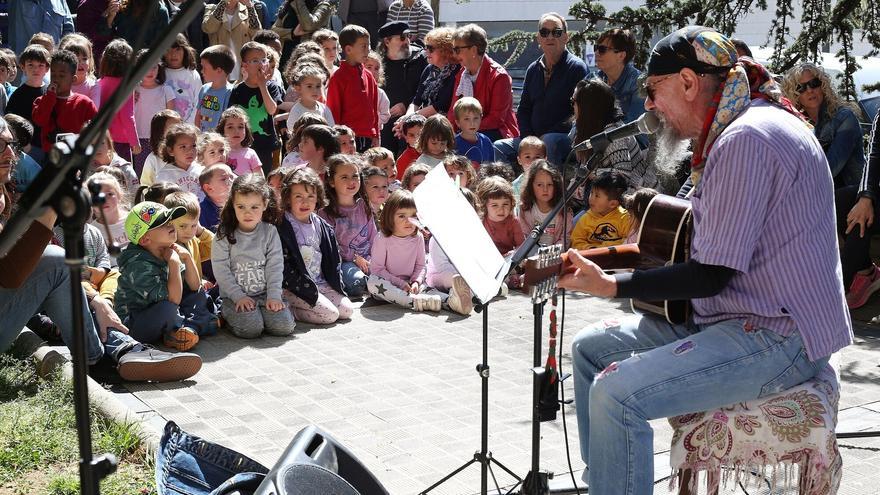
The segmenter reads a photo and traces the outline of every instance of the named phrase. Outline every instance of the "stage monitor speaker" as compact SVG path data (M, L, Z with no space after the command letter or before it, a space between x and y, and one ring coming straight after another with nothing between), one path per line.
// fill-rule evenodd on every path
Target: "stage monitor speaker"
M272 468L254 494L257 495L388 495L387 491L382 485L354 455L331 436L312 424L297 433L277 463Z

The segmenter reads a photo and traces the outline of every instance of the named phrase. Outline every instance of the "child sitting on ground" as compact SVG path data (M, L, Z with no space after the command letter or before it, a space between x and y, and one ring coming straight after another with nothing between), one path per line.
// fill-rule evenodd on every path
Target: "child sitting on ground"
M624 177L619 173L612 171L606 171L599 175L592 185L589 197L589 208L586 212L578 221L571 234L571 247L578 250L622 244L629 235L632 224L632 218L628 211L621 206L622 197L628 186Z
M311 64L306 64L294 70L292 83L299 95L299 99L290 110L286 122L287 129L293 129L294 125L301 116L307 113L322 115L329 126L334 124L333 115L325 104L321 103L325 73Z
M431 169L431 167L423 163L416 163L408 168L402 179L401 188L413 192L424 179Z
M341 277L341 261L337 239L331 227L315 213L316 209L325 205L323 183L311 168L301 168L290 173L285 179L282 195L284 217L276 226L280 237L285 261L283 286L292 311L297 320L320 324L329 324L341 319L350 319L354 309L343 288Z
M475 168L479 168L481 163L495 161L495 151L492 141L485 135L479 132L480 125L482 118L482 107L477 99L472 97L462 97L456 101L453 109L457 126L461 131L455 136L456 150L457 154L466 156L473 163Z
M300 136L299 147L300 158L306 161L308 168L312 169L322 180L325 175L327 166L327 162L330 157L339 152L338 145L332 129L328 126L324 125L310 125L303 130Z
M418 144L420 135L427 119L420 114L415 113L402 118L401 130L405 141L407 145L406 150L397 158L397 178L402 179L403 175L408 167L414 163L419 157Z
M104 203L99 206L92 206L93 219L90 223L100 231L108 248L113 244L120 249L125 248L129 242L125 230L125 221L129 212L128 207L130 203L127 196L118 180L108 173L99 172L92 175L86 183L87 187L99 184L101 192L104 196ZM111 267L117 267L117 261L115 256L111 256ZM108 229L110 233L110 238L106 235ZM105 229L104 223L105 219L107 224Z
M166 164L155 176L155 182L169 182L177 184L185 191L191 192L201 199L204 195L199 185L199 177L202 171L202 167L196 160L196 144L198 137L198 129L191 124L176 124L166 134L160 147L160 155Z
M550 165L546 160L541 159L533 163L526 179L526 183L521 194L518 217L524 236L528 236L534 227L542 224L551 210L562 198L563 188L561 175L554 166ZM569 237L566 233L571 231L572 217L570 210L564 206L548 225L543 234L539 239L539 243L544 246L556 244L564 244L564 248L568 247Z
M468 285L458 272L438 243L433 235L429 242L426 275L426 282L429 286L438 291L449 292L444 302L452 311L465 315L469 315L473 309L472 292ZM461 192L472 207L476 210L476 199L473 193L468 189L462 187Z
M342 261L342 280L345 291L349 296L360 297L365 293L367 276L370 272L370 254L372 243L377 231L370 206L361 187L360 171L365 165L363 159L355 155L336 154L331 157L328 163L328 170L324 183L327 196L327 205L319 211L319 215L333 227L339 246L339 251Z
M123 178L122 183L126 200L132 199L135 192L139 186L140 182L132 164L116 154L109 131L104 133L104 139L101 139L96 147L90 167L90 171L96 171L100 168L106 168L115 169L119 171Z
M214 233L199 224L200 210L198 199L190 192L176 192L166 196L163 202L166 207L170 209L182 206L185 210L185 214L172 222L177 230L177 244L186 248L192 255L202 286L206 286L203 265L210 274L211 249L214 238Z
M317 114L307 112L294 122L293 126L289 129L290 137L287 141L286 148L288 152L282 161L282 168L294 169L306 165L307 161L303 160L300 155L298 148L302 132L305 128L311 125L327 125L327 121L321 116Z
M445 116L437 114L427 119L420 135L417 148L422 153L415 162L425 164L432 168L441 163L444 158L449 154L455 152L455 138L452 126Z
M370 295L377 299L397 304L405 308L417 311L440 311L442 302L439 294L425 292L427 288L424 281L425 273L425 239L412 220L416 213L416 206L412 194L403 188L391 194L383 209L381 219L381 231L374 239L371 252L370 273L367 284Z
M199 136L197 143L197 161L203 168L207 168L217 164L227 164L230 149L229 144L225 137L216 132L210 131L208 132L202 132Z
M200 211L199 222L201 226L215 233L220 220L220 214L229 197L230 187L236 176L226 164L217 164L205 168L199 177L199 183L205 197L200 203Z
M522 185L526 178L534 162L539 159L546 159L546 145L538 137L532 136L527 136L521 140L518 148L517 161L523 172L511 182L514 193L514 196L518 202L522 192Z
M627 210L630 214L632 219L632 225L629 233L626 239L625 243L637 243L642 222L645 214L652 199L660 193L653 188L641 188L625 198L624 202Z
M282 285L284 266L281 244L277 231L272 224L278 220L279 212L271 191L262 176L252 174L236 178L222 215L222 219L214 245L211 260L222 298L222 315L234 335L243 338L256 338L265 331L268 335L289 336L294 332L295 323L282 298Z
M366 192L366 196L373 213L374 219L377 219L382 207L387 200L389 195L388 177L385 171L375 166L367 166L361 172L363 187Z
M224 111L216 128L216 132L221 134L227 141L229 148L227 163L236 175L245 175L251 173L257 173L263 176L263 168L261 164L261 159L251 147L254 139L248 115L241 107L231 107Z
M176 229L171 222L187 213L184 208L169 209L158 203L144 202L136 205L127 215L125 227L130 243L119 257L120 278L116 298L116 312L129 331L129 335L141 342L152 343L162 338L165 346L184 351L191 349L198 343L200 334L216 333L217 317L208 310L206 295L202 289L193 258L186 249L176 244Z
M525 237L517 219L513 214L514 200L512 187L508 182L499 177L489 177L480 182L477 191L482 217L483 224L502 256L506 256L513 253L523 242Z
M468 188L472 186L476 183L476 173L470 161L467 157L460 155L448 155L442 162L445 169L450 178L457 183L457 187Z
M392 152L386 148L382 147L376 147L366 150L363 154L364 160L366 160L367 164L381 168L386 172L387 177L392 178L388 183L389 192L393 192L400 188L400 181L395 178L397 177L396 164Z
M336 124L332 126L335 133L339 147L340 153L352 155L357 153L355 139L355 133L349 126L341 124Z
M148 186L156 182L155 175L166 165L160 158L160 147L166 133L175 125L181 123L181 116L174 110L169 110L165 109L152 117L150 125L150 139L149 143L151 151L144 162L142 170L140 174L140 183Z

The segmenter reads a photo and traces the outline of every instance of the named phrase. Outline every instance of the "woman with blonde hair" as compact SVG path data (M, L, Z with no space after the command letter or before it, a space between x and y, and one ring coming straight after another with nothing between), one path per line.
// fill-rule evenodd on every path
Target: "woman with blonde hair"
M814 132L825 152L836 188L859 185L865 163L861 127L853 106L839 95L832 85L828 73L821 67L812 63L801 63L789 71L784 77L783 90L785 94L809 119L814 126Z

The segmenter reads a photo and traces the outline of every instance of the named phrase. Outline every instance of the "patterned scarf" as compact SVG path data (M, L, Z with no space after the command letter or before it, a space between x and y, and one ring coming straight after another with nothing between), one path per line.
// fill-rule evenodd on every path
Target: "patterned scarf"
M781 89L767 69L750 58L741 56L734 64L735 49L725 36L713 31L703 31L695 36L691 43L700 62L719 67L732 66L727 73L725 81L715 94L706 115L701 135L694 146L691 168L691 174L695 185L699 182L705 166L705 161L717 137L743 112L747 109L753 99L763 99L797 117L806 125L811 126L807 120L782 93Z
M460 68L458 64L451 63L441 68L434 67L425 80L422 101L423 106L435 105L439 92L446 81L450 78L454 78Z

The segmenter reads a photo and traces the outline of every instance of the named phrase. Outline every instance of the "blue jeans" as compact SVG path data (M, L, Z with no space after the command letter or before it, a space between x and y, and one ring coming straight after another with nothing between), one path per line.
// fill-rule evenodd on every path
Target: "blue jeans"
M367 287L367 277L354 262L342 261L341 266L343 287L346 293L350 297L359 297L366 293Z
M569 153L570 153L572 144L568 134L564 133L547 133L540 137L547 149L547 158L549 162L560 167ZM517 138L503 139L493 142L496 152L496 157L501 160L512 165L517 172L519 168L517 158L519 145L522 140L522 136Z
M708 325L672 325L656 317L633 316L622 320L607 320L580 332L572 344L576 405L582 458L588 466L583 478L589 482L590 492L599 495L627 495L651 493L653 481L653 433L648 420L707 410L780 392L812 378L827 364L828 357L812 362L808 359L799 333L785 337L766 329L751 327L742 319L732 319Z
M74 335L72 326L73 316L70 300L70 281L68 268L64 261L64 250L58 246L48 245L39 262L20 288L12 289L0 288L0 352L7 350L23 328L30 317L39 312L45 313L56 324L60 327L62 340L68 348L73 349ZM84 330L86 341L87 362L91 365L101 359L105 353L116 361L124 350L130 350L137 342L129 336L112 329L108 333L107 342L101 343L91 313L83 295Z
M268 469L254 460L225 447L207 441L183 431L173 422L169 421L166 425L156 456L156 465L155 478L158 495L184 494L189 495L203 495L227 493L234 493L233 488L238 488L244 493L252 493L263 480Z
M158 341L165 335L185 326L192 328L200 336L217 334L217 311L212 301L202 287L197 291L189 291L186 287L179 306L167 300L160 301L142 310L132 311L124 322L132 336L141 342L150 343Z

